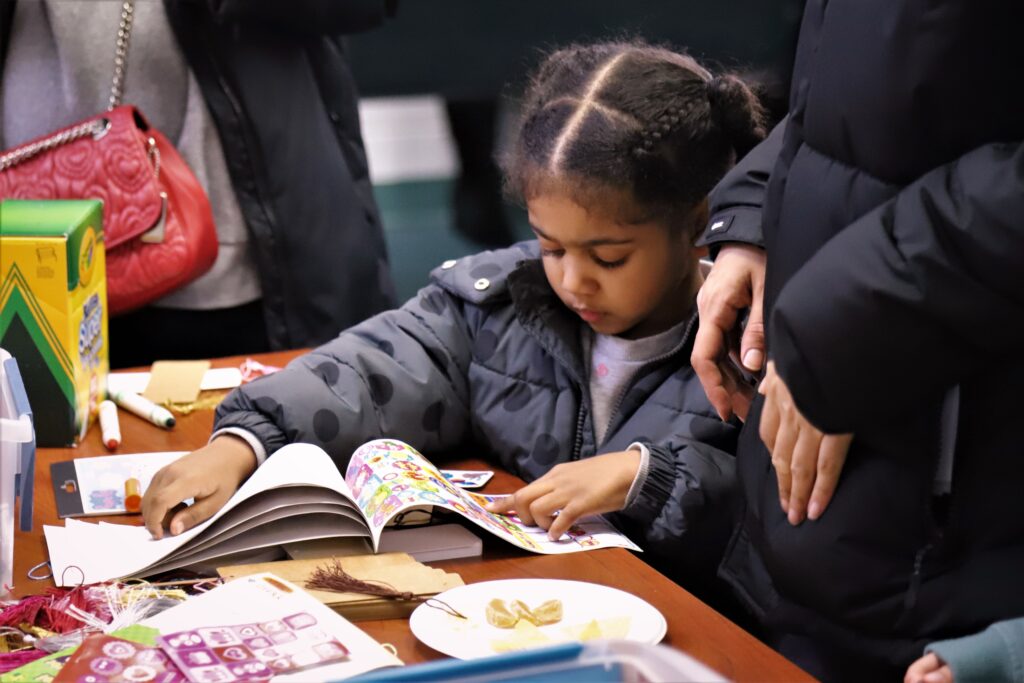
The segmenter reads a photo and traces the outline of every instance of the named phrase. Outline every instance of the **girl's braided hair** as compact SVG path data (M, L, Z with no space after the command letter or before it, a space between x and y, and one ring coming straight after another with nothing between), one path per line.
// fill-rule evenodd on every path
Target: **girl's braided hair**
M538 69L525 96L519 129L511 149L503 161L507 194L521 202L551 190L568 193L584 206L600 200L610 190L627 190L648 218L673 219L700 203L731 165L765 136L763 110L750 88L735 75L714 76L689 56L643 43L610 42L584 46L576 45L552 53Z

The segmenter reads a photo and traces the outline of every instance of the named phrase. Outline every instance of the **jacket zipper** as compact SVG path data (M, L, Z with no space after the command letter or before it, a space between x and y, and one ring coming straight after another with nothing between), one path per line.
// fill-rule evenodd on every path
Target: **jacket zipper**
M269 231L268 240L271 251L276 250L275 241L275 222L272 211L266 202L259 185L257 169L253 160L251 150L253 146L251 141L252 135L242 114L242 107L225 79L216 55L211 53L207 56L212 69L216 75L216 82L224 94L234 114L242 140L242 148L252 184L252 196L264 218ZM272 317L279 319L280 331L283 340L287 345L290 335L283 312L274 313ZM272 258L269 263L273 269L272 276L279 286L279 292L283 290L283 277L279 268L274 267ZM279 294L278 298L282 309L284 306L283 295ZM270 297L264 292L264 298L269 301L273 301L274 297ZM270 305L269 309L274 310L276 306Z
M932 538L915 554L913 569L904 601L904 615L908 614L916 604L923 576L923 564L927 555L944 536L944 527L949 524L953 514L954 499L952 492L952 472L956 464L955 453L956 431L954 432L953 443L948 446L953 449L953 463L950 473L950 490L945 494L950 496L949 505L942 525L936 520L933 504L934 493L929 499L926 510L931 529L928 535ZM944 425L942 412L940 412L938 447L939 455L935 463L932 473L931 482L935 482L940 469L943 465L943 456L946 445L943 429ZM959 394L956 413L952 419L958 419L959 409ZM945 397L942 404L944 409L945 403Z
M583 436L583 429L585 422L585 405L583 401L581 401L577 419L576 429L573 452L570 460L575 461L580 459L580 451L582 446Z

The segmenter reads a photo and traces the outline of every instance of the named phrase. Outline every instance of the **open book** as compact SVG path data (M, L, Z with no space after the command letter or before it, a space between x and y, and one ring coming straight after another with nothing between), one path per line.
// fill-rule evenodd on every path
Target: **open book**
M384 527L394 518L409 511L442 508L456 512L474 524L526 550L553 555L607 547L639 548L600 517L583 518L559 541L548 540L546 530L522 525L517 517L492 514L482 506L495 497L471 493L453 485L415 449L400 441L381 439L364 444L352 455L344 479L329 456L321 448L308 444L291 444L274 453L211 519L179 535L154 541L144 527L66 519L64 527L43 526L56 585L75 585L119 578L139 578L181 568L208 570L219 566L274 560L280 556L282 544L326 538L364 537L377 552Z

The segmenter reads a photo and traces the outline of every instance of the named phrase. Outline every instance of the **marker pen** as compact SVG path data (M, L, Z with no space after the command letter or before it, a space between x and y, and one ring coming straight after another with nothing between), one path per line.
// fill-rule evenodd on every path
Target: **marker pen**
M101 429L103 443L109 450L113 450L117 448L121 441L121 435L120 431L116 405L110 400L103 400L99 406L99 421Z
M119 406L149 421L158 426L169 429L175 425L176 421L171 412L138 394L124 391L119 391L111 394L110 398Z
M140 492L140 481L133 477L126 480L125 485L125 508L127 513L138 513L141 509L142 496Z

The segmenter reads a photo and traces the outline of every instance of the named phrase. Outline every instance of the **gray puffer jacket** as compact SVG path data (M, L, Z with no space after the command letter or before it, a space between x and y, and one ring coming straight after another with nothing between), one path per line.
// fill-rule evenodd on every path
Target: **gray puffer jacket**
M603 443L596 443L588 390L588 362L581 354L582 321L561 303L546 281L535 240L504 249L446 262L431 274L432 282L400 309L384 312L342 333L338 338L291 362L286 369L253 382L231 393L217 410L215 429L240 428L254 434L270 454L290 442L309 442L323 447L343 470L356 446L375 437L392 437L408 442L437 464L450 455L494 457L504 468L531 482L558 464L603 453L624 451L635 440L650 448L650 469L644 487L631 505L611 520L647 551L708 571L719 559L729 532L735 476L734 449L738 426L717 419L688 361L696 317L671 355L640 370L613 414Z

